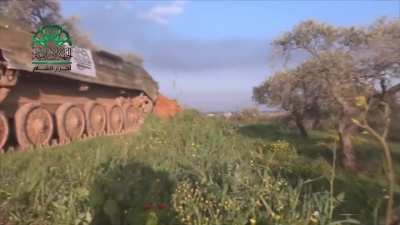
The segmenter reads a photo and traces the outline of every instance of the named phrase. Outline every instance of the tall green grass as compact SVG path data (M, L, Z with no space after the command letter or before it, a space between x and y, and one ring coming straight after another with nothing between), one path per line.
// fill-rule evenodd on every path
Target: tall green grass
M92 140L78 141L65 146L22 153L16 152L0 156L0 212L10 224L52 225L57 224L151 225L164 224L211 224L266 224L298 225L319 224L349 224L358 221L363 224L374 224L373 210L381 199L381 185L359 176L352 176L338 169L336 177L332 177L331 153L326 145L332 142L332 134L323 132L314 133L311 140L298 139L295 133L275 125L249 125L240 127L219 119L207 119L193 111L187 111L170 121L161 121L150 117L141 131L135 134L116 137L102 137ZM330 192L330 182L334 178L335 182L334 193Z

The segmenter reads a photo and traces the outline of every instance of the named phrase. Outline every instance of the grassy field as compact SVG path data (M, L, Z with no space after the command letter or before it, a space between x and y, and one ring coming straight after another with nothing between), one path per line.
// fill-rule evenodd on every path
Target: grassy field
M91 140L73 142L69 145L24 153L11 153L0 156L0 223L42 225L66 224L145 225L191 224L195 225L266 224L298 225L321 224L378 224L384 208L385 182L378 146L366 137L355 138L357 153L368 170L357 175L341 169L338 162L333 168L335 133L313 131L309 140L301 139L294 130L273 124L235 124L218 119L204 118L192 111L187 111L170 121L161 121L150 117L142 130L136 134L116 137L103 137ZM400 162L400 144L392 144L395 159ZM397 162L396 171L400 175L400 168Z

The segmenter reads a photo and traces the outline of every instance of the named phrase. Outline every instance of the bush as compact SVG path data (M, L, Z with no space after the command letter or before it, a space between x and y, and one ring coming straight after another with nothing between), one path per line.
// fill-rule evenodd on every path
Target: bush
M256 107L252 108L248 108L244 109L239 112L233 113L233 115L229 119L233 121L242 122L256 121L260 119L261 117L261 113L258 108L254 108Z

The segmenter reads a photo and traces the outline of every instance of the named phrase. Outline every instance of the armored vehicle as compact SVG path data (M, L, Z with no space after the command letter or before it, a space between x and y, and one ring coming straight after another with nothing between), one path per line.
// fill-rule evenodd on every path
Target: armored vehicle
M28 29L12 21L0 17L0 149L4 149L11 141L23 150L29 147L47 146L54 143L63 144L75 139L111 134L117 134L137 130L143 122L146 115L151 112L155 101L158 95L158 85L139 63L132 62L112 53L102 50L90 50L71 46L71 63L65 67L58 65L38 69L41 63L34 64L33 59L37 53L33 51L33 39L44 39L44 35ZM61 40L66 39L62 29L54 34L62 34Z

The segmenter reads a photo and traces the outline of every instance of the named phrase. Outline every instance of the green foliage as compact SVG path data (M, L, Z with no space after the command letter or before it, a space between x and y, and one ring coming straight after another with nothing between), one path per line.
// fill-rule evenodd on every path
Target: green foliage
M261 84L253 89L253 98L258 103L281 108L290 113L295 121L298 128L304 137L308 136L304 122L305 118L314 118L315 124L322 120L330 117L335 119L337 131L340 135L343 164L351 170L357 170L358 165L353 150L351 138L357 131L356 126L351 119L359 116L363 104L378 99L387 101L400 91L400 84L395 82L400 73L398 63L400 59L399 39L400 21L395 19L389 20L381 19L366 27L342 27L311 20L305 21L300 23L273 41L273 45L278 54L284 61L288 61L291 54L304 54L308 57L301 63L294 61L295 65L290 71L286 68L276 72Z
M315 223L328 224L333 220L328 215L329 204L329 195L328 191L310 193L303 190L302 183L294 187L288 184L286 180L280 177L277 177L265 171L262 167L247 171L238 166L238 169L230 174L224 174L223 182L210 182L202 183L187 181L179 183L173 199L174 207L177 211L178 216L182 223L187 224L247 224L247 222L259 224L307 224L311 222L313 214L318 215L313 218Z
M24 153L11 153L0 156L0 212L13 224L31 224L35 225L66 224L149 225L190 224L313 224L317 219L320 224L329 224L334 221L347 219L340 214L348 212L361 215L357 217L365 224L372 220L372 211L380 198L380 186L366 178L352 177L338 170L338 192L334 193L336 209L333 218L329 218L330 196L328 182L332 168L325 160L324 151L329 152L318 143L332 141L329 133L313 133L310 140L302 140L292 132L275 125L261 126L254 133L255 126L238 127L221 119L208 119L201 116L197 111L187 111L170 121L160 121L152 117L146 122L143 129L135 135L108 137L102 137L91 140L73 142L69 145ZM380 180L375 176L373 181ZM370 199L370 193L375 193ZM349 224L344 222L337 224Z

